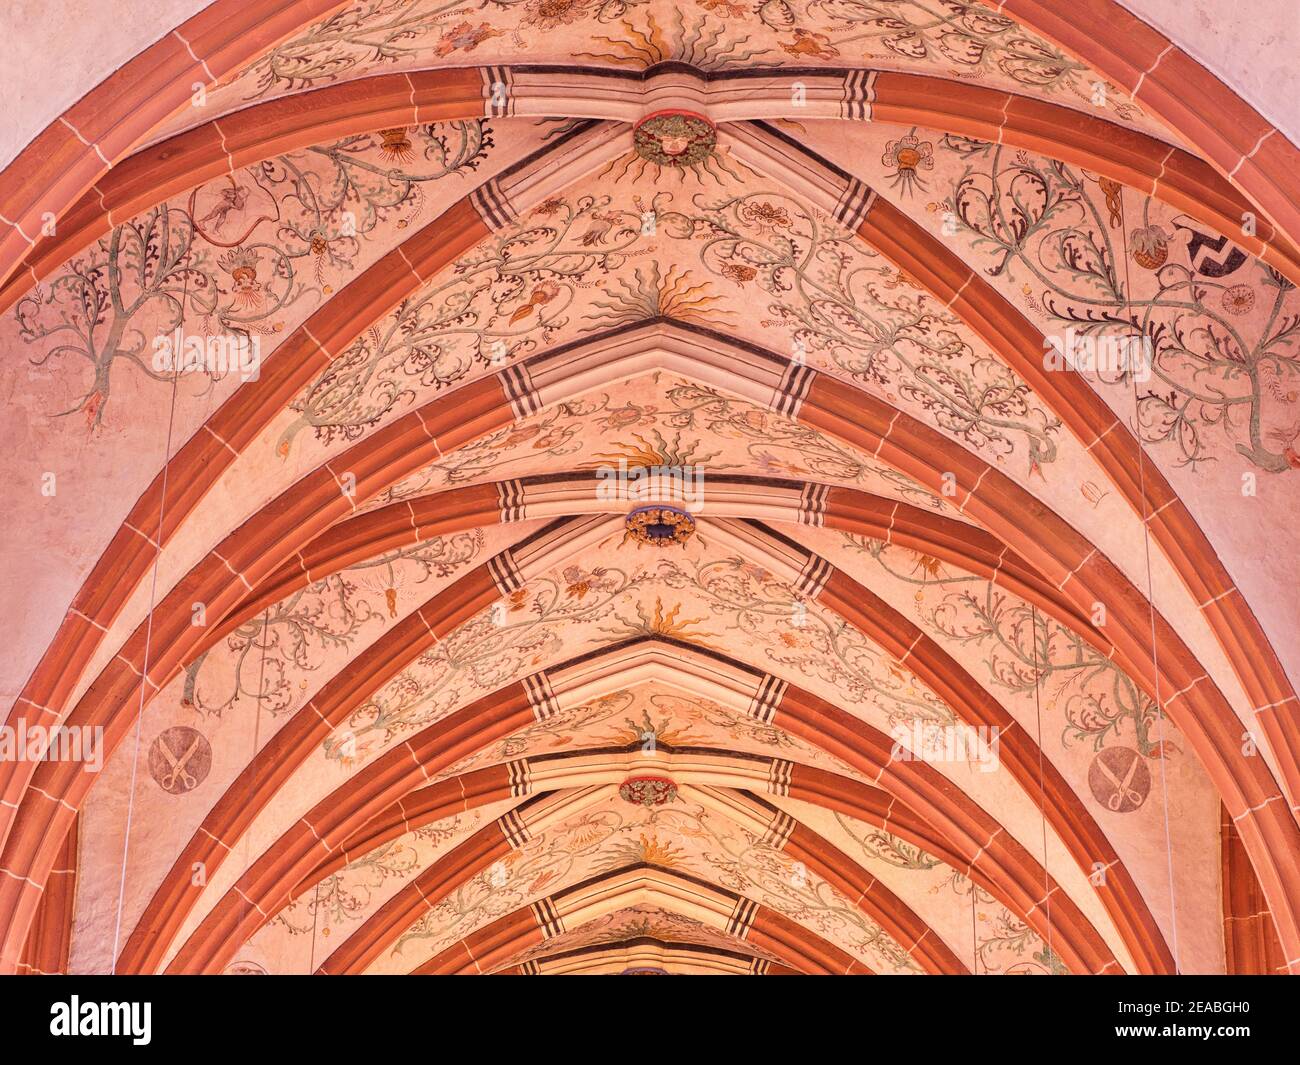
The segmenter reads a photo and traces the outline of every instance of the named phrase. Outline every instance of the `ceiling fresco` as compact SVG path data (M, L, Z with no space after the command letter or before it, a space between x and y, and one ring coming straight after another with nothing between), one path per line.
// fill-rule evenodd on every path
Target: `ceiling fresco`
M311 88L375 74L443 66L568 63L641 70L672 61L710 71L780 67L876 68L967 80L1080 107L1102 106L1111 120L1159 129L1125 93L1052 44L986 5L948 0L814 0L750 5L702 0L670 9L642 0L520 0L474 7L428 0L350 4L275 48L209 94L219 112Z
M504 0L486 5L372 0L320 6L242 40L185 93L99 162L74 161L43 238L0 245L0 383L12 410L2 442L16 484L0 571L10 615L2 740L57 726L84 745L81 758L0 754L0 972L243 974L578 973L993 975L1290 972L1300 964L1300 597L1289 595L1300 550L1300 226L1278 206L1277 142L1247 164L1144 81L1011 3L952 0ZM27 154L0 175L0 216L30 219L24 199Z

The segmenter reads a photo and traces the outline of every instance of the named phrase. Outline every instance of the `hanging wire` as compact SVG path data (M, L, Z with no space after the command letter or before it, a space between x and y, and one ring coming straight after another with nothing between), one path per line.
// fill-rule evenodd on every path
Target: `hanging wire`
M976 920L976 902L974 881L971 879L971 907L973 963L971 972L975 975L979 975L979 947Z
M1047 922L1047 932L1046 947L1050 965L1054 957L1048 863L1045 786L1044 781L1044 761L1040 695L1042 680L1038 659L1039 639L1039 625L1036 607L1031 602L1031 645L1033 649L1033 664L1035 680L1034 693L1039 770L1040 812L1044 878L1044 906Z
M317 928L319 921L320 904L319 900L320 892L320 883L318 882L313 889L312 920L312 935L309 956L309 965L306 975L312 975L316 969L315 959L318 942L318 933Z
M255 701L254 714L253 749L250 764L255 761L260 750L260 735L261 703L265 690L265 670L269 631L269 621L272 609L269 605L263 615L260 664L259 663L258 697ZM251 832L245 831L242 842L243 870L249 869L249 849L251 845ZM244 894L240 893L242 917L246 917L251 904Z
M1176 973L1181 972L1178 945L1178 914L1170 824L1166 762L1168 749L1164 736L1164 714L1159 664L1154 599L1148 505L1145 474L1146 456L1141 436L1138 408L1139 399L1136 375L1130 374L1134 404L1135 434L1138 452L1139 482L1141 496L1144 555L1150 623L1150 634L1157 731L1160 753L1160 772L1170 905L1171 943ZM1130 277L1128 247L1128 223L1124 203L1125 187L1120 187L1121 242L1120 252L1124 265L1126 295L1130 305L1134 296Z
M147 679L150 659L154 608L156 604L158 571L162 549L168 479L170 468L180 374L183 367L184 333L188 303L188 287L190 271L187 263L183 283L178 334L172 370L172 391L165 453L167 457L162 473L158 527L155 539L155 555L151 576L150 602L146 625L146 640L142 672ZM119 891L114 935L112 973L116 974L120 942L130 841L146 700L145 687L142 683L140 700L134 732L132 763L119 883ZM266 639L270 613L269 607L265 613L258 688L260 694L264 685L266 658ZM260 745L260 701L254 727L254 756ZM249 841L245 838L245 860Z
M171 369L172 383L164 456L165 460L161 476L158 521L154 539L155 553L152 567L144 653L141 670L140 695L134 733L134 743L123 844L113 942L111 974L116 975L120 944L130 840L138 775L140 749L152 646L153 617L157 595L158 575L163 545L169 473L173 457L172 449L180 372L184 364L182 353L188 301L188 291L193 235L191 230L189 245L186 249L182 291L179 311L178 338L180 345L174 350Z

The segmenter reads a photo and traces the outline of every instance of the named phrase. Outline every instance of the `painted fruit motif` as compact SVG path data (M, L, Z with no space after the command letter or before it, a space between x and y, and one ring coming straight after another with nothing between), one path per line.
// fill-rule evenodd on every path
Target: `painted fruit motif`
M1165 263L1168 257L1168 236L1160 226L1150 226L1134 230L1131 242L1131 250L1134 261L1140 266L1149 270L1156 270Z

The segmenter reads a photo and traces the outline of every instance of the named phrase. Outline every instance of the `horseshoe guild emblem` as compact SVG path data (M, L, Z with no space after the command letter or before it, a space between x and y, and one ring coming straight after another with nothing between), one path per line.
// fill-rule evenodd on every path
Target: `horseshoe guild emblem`
M212 753L210 744L200 732L188 726L175 726L164 731L157 736L150 747L148 757L148 768L153 778L164 791L174 795L191 791L205 779L211 769Z

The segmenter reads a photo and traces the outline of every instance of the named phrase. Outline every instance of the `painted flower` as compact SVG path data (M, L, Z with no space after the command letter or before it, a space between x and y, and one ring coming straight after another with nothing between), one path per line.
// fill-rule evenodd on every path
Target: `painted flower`
M559 869L548 869L542 871L529 886L527 890L529 895L538 893L543 886L559 874Z
M747 12L743 5L734 3L729 0L697 0L702 8L722 18L744 18Z
M1222 307L1228 313L1238 316L1248 313L1254 306L1256 297L1253 289L1243 284L1239 284L1226 289L1222 296Z
M825 59L836 58L840 53L830 42L830 38L822 33L796 28L793 30L794 38L792 42L780 42L782 49L792 56L808 56Z
M491 28L485 21L475 27L468 22L462 22L444 32L434 51L437 55L444 58L457 50L468 52L473 50L485 40L502 35L500 31Z
M541 307L555 298L560 292L559 284L549 279L536 284L530 293L527 301L514 311L510 319L510 324L516 324L536 311L540 312Z
M887 289L908 288L919 288L917 282L903 271L886 269L882 283Z
M599 567L586 573L579 566L569 566L563 572L563 576L566 582L566 594L568 598L575 598L580 601L590 592L599 590L606 584L602 579L607 571L604 567Z
M915 561L912 573L922 572L927 578L937 579L941 578L941 563L939 559L930 555L917 553L915 557Z
M545 450L556 446L564 442L572 433L572 429L555 428L541 435L533 442L532 447L538 450Z
M748 201L741 206L738 213L744 222L755 226L764 231L771 232L779 228L790 228L792 221L786 209L770 202L762 201Z
M408 163L414 160L414 150L408 135L407 128L395 128L383 129L378 132L381 139L380 151L386 159L393 163Z
M248 309L259 307L264 300L262 285L257 276L258 255L254 250L247 248L237 248L218 258L218 264L230 273L233 284L233 301L239 308Z
M565 206L565 201L562 197L554 196L545 200L539 204L533 209L533 213L544 217L548 217L558 212L561 208Z
M1300 454L1295 447L1295 443L1300 436L1300 421L1292 426L1270 430L1269 437L1280 442L1282 446L1282 454L1289 467L1293 469L1300 469Z
M527 5L527 13L521 21L525 24L532 25L543 30L551 30L560 26L575 23L587 14L588 0L531 0Z
M759 469L767 473L790 474L803 474L808 472L806 468L780 460L777 456L766 450L760 450L754 455Z
M607 430L622 428L639 422L643 415L643 408L630 403L624 406L611 411L604 417L597 421Z
M892 187L897 188L901 187L904 195L909 195L917 188L925 191L926 185L917 174L919 170L932 170L934 166L933 147L932 142L922 142L914 135L910 134L887 144L881 164L896 171Z
M726 263L720 269L720 273L725 277L739 284L743 284L748 281L753 280L757 272L755 268L735 263Z
M543 430L537 425L523 426L512 429L501 442L501 448L508 448L537 436Z

